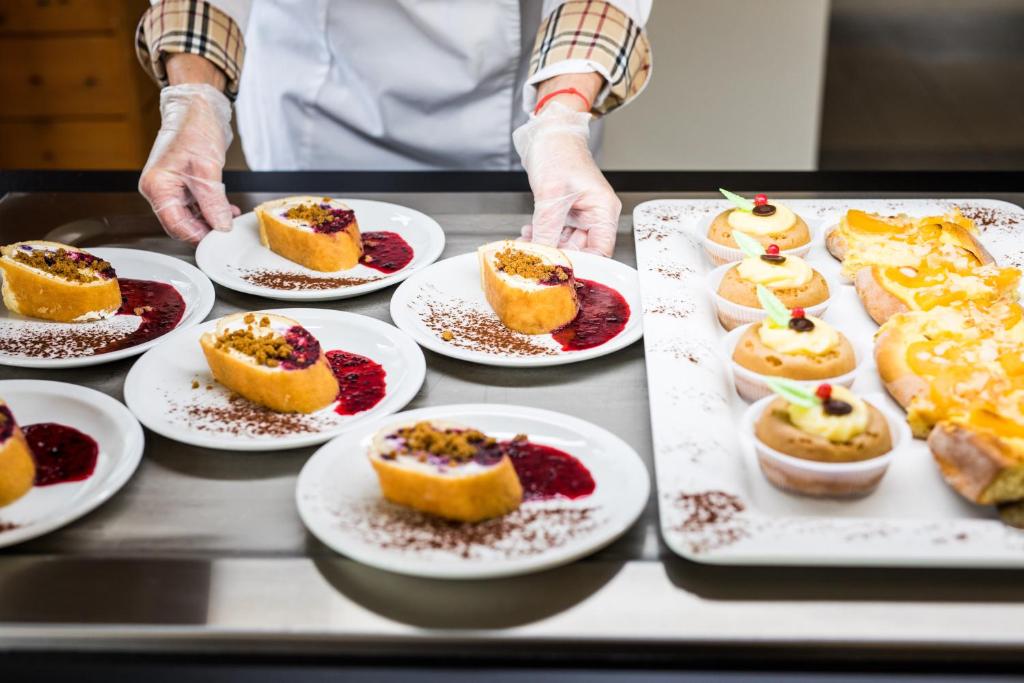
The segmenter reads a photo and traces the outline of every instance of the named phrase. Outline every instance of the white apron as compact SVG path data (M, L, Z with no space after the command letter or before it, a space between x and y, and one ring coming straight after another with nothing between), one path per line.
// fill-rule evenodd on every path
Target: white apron
M239 131L248 164L255 170L327 169L400 170L470 169L505 170L521 168L511 141L511 132L526 120L521 96L536 32L542 19L542 0L263 0L252 3L246 35L247 50L237 105Z

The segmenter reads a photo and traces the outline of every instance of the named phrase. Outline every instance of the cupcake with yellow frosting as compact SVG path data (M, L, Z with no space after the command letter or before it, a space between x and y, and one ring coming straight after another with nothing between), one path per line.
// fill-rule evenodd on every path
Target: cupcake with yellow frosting
M811 232L805 221L788 207L778 202L770 202L765 194L758 194L752 201L723 189L722 194L733 203L734 207L717 215L710 224L704 243L705 250L712 262L718 265L743 259L741 247L736 237L738 232L759 242L762 246L777 245L783 254L802 256L810 250Z
M882 479L898 446L908 438L906 427L899 418L860 398L847 388L824 383L812 389L785 380L771 379L769 383L776 396L769 396L752 405L746 416L746 422L753 433L755 448L762 471L771 483L785 490L818 497L858 497L871 493Z
M812 315L820 316L827 307L831 292L828 282L801 257L782 254L777 245L769 245L767 249L748 237L738 233L738 240L747 257L735 264L725 264L711 271L708 280L715 294L719 320L725 328L730 330L744 323L759 321L767 315L762 307L757 294L758 285L766 287L788 308L802 308Z
M760 322L748 324L729 332L726 346L730 350L735 384L738 392L745 400L754 401L773 393L766 380L772 376L804 382L828 381L832 385L851 386L855 378L858 361L858 355L848 338L837 329L820 318L809 315L801 308L788 309L766 287L758 286L758 295L769 316Z

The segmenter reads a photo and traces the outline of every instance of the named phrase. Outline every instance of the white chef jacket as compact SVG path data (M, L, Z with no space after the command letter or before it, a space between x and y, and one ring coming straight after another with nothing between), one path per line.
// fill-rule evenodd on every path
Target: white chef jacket
M525 121L536 100L535 84L558 74L596 71L608 78L603 65L585 58L556 62L528 77L528 62L541 20L565 0L212 0L213 4L233 18L246 36L246 53L236 108L243 151L253 170L346 169L369 170L509 170L521 168L511 140L511 132ZM646 23L653 0L610 0L641 26Z

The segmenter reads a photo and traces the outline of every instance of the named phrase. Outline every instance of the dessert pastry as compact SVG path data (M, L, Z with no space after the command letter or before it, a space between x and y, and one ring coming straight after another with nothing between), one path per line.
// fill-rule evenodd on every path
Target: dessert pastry
M327 197L295 196L263 203L255 208L260 230L260 240L262 244L283 257L315 271L330 272L350 269L357 265L362 255L362 247L359 227L354 212L344 202Z
M764 314L757 293L758 286L765 286L788 308L811 308L826 303L830 296L830 289L826 280L801 257L781 254L777 245L769 245L766 250L758 243L738 233L738 241L747 256L737 264L719 268L725 270L715 288L717 295L731 306L719 307L719 317L725 329L732 329L742 323L761 319ZM737 306L757 310L752 312L733 309Z
M904 215L884 217L857 210L851 210L846 213L837 226L826 235L826 248L843 263L843 275L852 280L861 268L871 265L896 266L913 266L931 254L937 254L944 260L959 268L968 268L993 262L992 257L978 241L974 224L955 209L950 215L914 219Z
M35 477L35 465L29 445L6 403L0 400L0 507L10 504L22 497L32 488Z
M383 495L388 501L447 519L463 522L475 522L504 515L517 509L523 499L523 490L511 460L496 440L477 430L442 421L424 421L381 430L374 437L369 453L370 462L377 474Z
M572 264L566 255L558 249L533 243L504 240L490 243L477 248L483 289L488 302L504 325L512 330L527 334L550 333L570 323L577 315L579 306Z
M122 302L120 290L114 269L108 262L80 249L55 242L41 241L27 241L0 247L0 268L3 272L2 296L5 306L14 313L59 322L84 322L109 317L118 311Z
M834 379L852 372L856 368L857 360L853 347L847 337L820 318L807 315L802 308L788 309L763 286L758 286L759 300L769 316L760 322L750 324L740 336L732 353L732 359L737 366L758 375L779 377L795 380L817 380ZM763 384L757 392L737 375L737 387L743 397L749 400L766 395L771 391ZM743 380L751 379L744 373ZM846 382L852 383L852 375Z
M1019 304L997 303L983 310L970 302L938 308L928 311L913 311L894 315L879 330L875 339L875 357L881 379L892 397L908 411L907 419L915 436L924 438L936 422L968 407L979 391L994 378L1010 379L1024 375L1024 325Z
M758 445L759 463L767 478L781 488L810 495L843 497L864 495L873 491L888 467L888 457L894 447L888 419L874 406L860 398L844 387L821 384L814 391L784 380L773 379L768 382L780 396L767 398L751 407L762 411L754 417L753 431Z
M1024 393L1019 390L996 401L980 402L966 415L941 422L932 430L928 438L928 444L943 477L950 486L966 499L979 504L1007 503L1024 499L1024 414L1020 411Z
M214 330L202 334L200 344L215 380L249 400L279 412L310 413L332 404L338 396L339 386L317 339L297 322L283 316L259 313L237 313L220 318Z
M869 315L880 325L895 314L911 310L928 310L940 306L969 301L985 306L998 301L1016 301L1021 272L1015 268L1002 268L992 264L964 269L960 269L933 254L915 266L867 266L858 271L854 280L858 294Z
M736 206L717 215L710 224L706 239L712 243L709 255L718 263L734 260L740 255L734 253L732 258L726 258L728 252L713 249L714 244L734 250L741 248L734 235L739 232L751 237L765 247L775 243L783 252L809 246L811 238L810 230L804 220L783 204L776 202L770 203L765 194L757 194L752 201L725 190L719 190Z

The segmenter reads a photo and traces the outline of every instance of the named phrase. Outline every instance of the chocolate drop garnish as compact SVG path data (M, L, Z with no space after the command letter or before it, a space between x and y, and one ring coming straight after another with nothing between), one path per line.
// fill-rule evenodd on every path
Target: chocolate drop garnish
M779 254L763 254L759 257L764 261L774 265L778 265L784 263L787 257L783 255Z
M776 207L770 204L765 204L761 205L757 205L752 209L752 213L757 216L764 217L773 216L776 212Z
M789 319L788 326L789 328L797 332L811 332L815 327L813 321L805 317L797 318L794 317Z
M849 414L853 411L853 407L850 403L840 400L830 398L823 402L823 409L825 414L835 416L843 416Z

